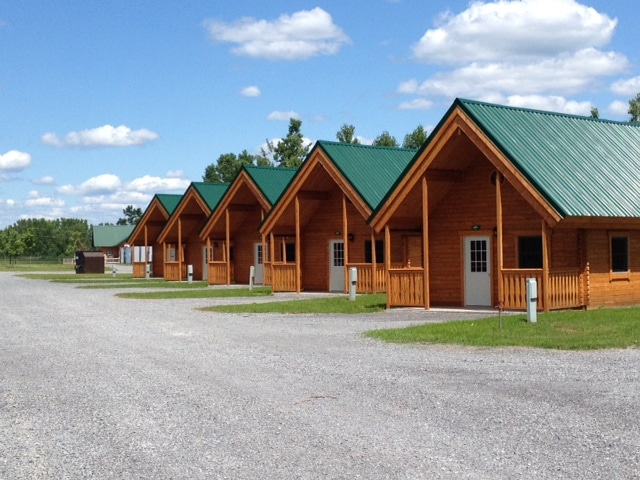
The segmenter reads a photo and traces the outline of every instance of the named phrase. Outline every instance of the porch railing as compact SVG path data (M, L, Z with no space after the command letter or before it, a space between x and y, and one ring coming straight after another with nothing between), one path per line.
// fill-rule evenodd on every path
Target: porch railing
M538 285L538 309L546 309L545 296L549 301L548 309L553 310L569 308L578 308L584 306L582 291L581 272L577 269L553 270L549 272L548 286L548 295L545 295L542 279L543 269L502 269L504 292L504 309L526 310L526 278L535 278Z
M277 263L273 262L271 266L272 274L272 292L287 292L296 291L296 263Z
M211 285L227 285L227 263L224 261L209 261L208 266L208 283Z
M408 307L409 306L425 306L424 295L424 268L391 268L389 271L389 283L387 293L387 300L388 306Z
M386 273L384 265L376 265L375 278L374 277L373 266L369 263L349 263L346 265L347 271L355 267L357 270L357 277L356 292L359 293L381 293L386 291Z
M133 278L145 278L146 276L146 262L134 262L133 264L132 275L133 273Z
M179 281L187 277L187 268L185 264L182 264L182 272L180 272L179 266L179 262L165 262L164 267L164 279L168 281Z
M551 271L549 277L549 307L551 310L556 309L575 308L585 306L585 302L582 285L583 285L581 273L578 269L572 270L563 270Z

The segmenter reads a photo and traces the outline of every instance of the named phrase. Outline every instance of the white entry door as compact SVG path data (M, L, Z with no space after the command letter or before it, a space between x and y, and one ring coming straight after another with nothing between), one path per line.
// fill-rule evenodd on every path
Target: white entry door
M209 267L208 263L209 261L209 254L208 249L205 245L203 248L203 260L202 271L203 281L208 281Z
M474 306L492 306L491 297L491 261L490 254L491 250L490 237L486 236L470 236L464 238L465 272L465 305Z
M331 240L329 243L329 262L330 284L330 291L341 292L345 292L345 268L344 245L344 240Z
M263 245L260 243L254 243L254 265L255 269L254 272L255 276L254 279L254 283L262 285L264 282L264 271L263 266L264 262L263 249Z

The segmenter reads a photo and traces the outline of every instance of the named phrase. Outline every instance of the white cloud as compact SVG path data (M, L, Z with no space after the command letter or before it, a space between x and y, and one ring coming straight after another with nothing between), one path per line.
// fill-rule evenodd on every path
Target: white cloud
M628 116L629 104L627 100L627 102L619 101L613 101L607 108L607 112L613 115L618 116Z
M257 97L261 96L262 93L258 86L249 86L244 88L240 91L240 95L244 97Z
M122 147L138 145L142 145L159 138L158 134L147 129L133 130L123 125L116 127L109 125L87 130L70 132L62 138L53 133L46 133L41 137L41 141L46 145L60 148L77 147L87 148L102 147Z
M576 115L589 115L592 107L592 103L587 101L581 102L571 101L559 96L542 96L532 95L526 96L514 95L507 98L505 104L511 106L558 112Z
M300 119L300 115L294 111L274 111L267 116L267 120L272 121L287 121L287 122L291 119L296 119L296 120Z
M622 95L631 97L636 95L640 90L640 76L635 77L624 80L619 80L615 82L611 85L611 91L618 95Z
M433 102L429 100L421 98L417 98L410 101L404 102L400 104L397 108L400 110L427 110L432 108Z
M438 28L428 30L412 50L416 58L429 63L450 64L461 64L469 62L508 62L516 60L545 58L591 47L599 48L609 43L617 24L617 19L613 19L573 0L527 0L513 1L499 0L492 2L474 1L468 9L457 15L447 14L443 17L444 25Z
M237 55L274 60L303 60L319 55L336 55L343 45L350 42L349 37L334 23L331 15L321 8L316 8L309 10L304 10L288 15L282 15L276 20L259 20L248 17L242 18L232 23L210 20L203 22L213 41L237 44L231 51Z
M140 192L154 192L172 190L170 191L178 190L185 191L191 182L180 177L172 177L164 178L146 175L145 176L135 179L126 185L125 189Z
M169 178L184 178L185 176L184 171L180 170L176 170L174 171L169 171L166 173L166 177Z
M12 150L8 152L0 155L0 172L6 173L22 171L31 165L31 157L28 153L22 152L16 150Z
M427 31L413 49L414 57L420 61L445 67L424 80L412 79L399 83L397 93L416 97L400 104L399 109L431 108L429 102L435 99L462 97L490 101L507 101L523 103L534 108L548 108L570 113L590 114L591 103L569 101L564 97L601 89L604 79L623 73L629 65L628 59L621 53L600 50L611 41L618 21L573 0L495 0L489 2L475 1L464 11L456 15L448 12L442 16L440 26ZM632 88L621 83L616 88Z
M73 195L86 195L116 192L122 185L120 178L115 175L109 174L104 174L88 179L79 186L65 185L58 188L58 192L62 194Z
M30 207L37 207L58 208L62 208L65 204L64 200L50 197L36 197L34 198L28 198L24 203L25 206Z
M33 183L37 184L38 185L55 185L56 181L54 177L50 176L45 176L40 178L33 181Z
M451 71L438 73L419 84L415 79L402 83L398 88L399 93L410 93L427 96L437 96L452 97L465 96L475 98L481 98L493 92L500 92L504 94L516 94L520 93L535 94L550 92L573 94L578 93L595 85L599 77L620 73L627 65L626 59L617 53L605 53L592 49L586 49L564 58L551 58L528 64L508 64L502 63L484 64L474 63Z

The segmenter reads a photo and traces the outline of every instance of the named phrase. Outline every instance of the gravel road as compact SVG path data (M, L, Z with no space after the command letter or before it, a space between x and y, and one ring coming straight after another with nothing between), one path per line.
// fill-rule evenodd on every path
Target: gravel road
M126 479L481 479L640 478L640 351L631 349L590 352L568 352L513 348L484 349L449 346L397 346L363 338L363 330L474 315L439 311L405 310L353 316L214 314L195 309L214 300L137 301L114 298L114 290L82 290L70 285L28 280L0 273L0 479L64 479L93 478Z

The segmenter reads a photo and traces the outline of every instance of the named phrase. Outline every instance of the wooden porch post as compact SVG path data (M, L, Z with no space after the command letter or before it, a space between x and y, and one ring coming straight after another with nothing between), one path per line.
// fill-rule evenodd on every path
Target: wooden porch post
M272 293L276 292L275 270L274 266L275 256L275 238L272 230L269 234L270 242L269 248L270 250L271 272L271 281Z
M178 271L179 281L182 281L182 237L181 218L178 218L178 248L177 252L178 256Z
M271 267L267 267L268 255L266 244L266 235L263 233L261 236L262 251L263 273L263 286L267 285L266 279L271 277L271 270L269 270L269 275L267 278L267 268ZM264 207L261 210L261 222L264 221L265 213Z
M372 266L372 293L375 294L377 293L377 271L376 264L377 260L376 256L375 239L375 233L373 229L371 229L371 246L372 252L371 250Z
M390 278L391 256L391 244L390 232L388 224L385 227L385 270L386 268L385 276L386 278L387 302L386 306L388 310L390 308L391 286Z
M146 264L149 263L148 239L148 235L147 226L145 223L144 230L144 242L145 262L145 273L146 271Z
M346 196L347 195L343 194L342 204L343 228L343 237L344 251L343 253L344 257L343 262L344 268L343 277L344 275L345 294L349 283L349 277L347 269L348 259L348 229L347 206L347 201Z
M296 280L296 292L299 293L301 292L301 273L300 254L301 250L300 245L300 209L299 198L297 194L295 197L295 246L296 254L295 252L296 260L295 258Z
M213 284L214 277L213 276L210 268L210 264L213 259L212 260L211 249L211 240L210 236L207 236L206 247L206 267L208 271L207 278L208 278L208 282L209 284Z
M226 250L227 248L226 257L226 279L227 285L230 285L231 277L230 242L230 216L229 207L225 211L225 230Z
M497 254L498 296L497 300L499 305L503 305L504 300L503 263L503 216L502 205L501 186L502 176L500 172L496 171L496 218L497 244L496 248Z
M163 261L162 266L162 275L166 280L166 266L168 255L166 242L162 242L162 250L163 254L162 261Z
M547 225L544 219L542 219L542 245L543 267L542 285L543 303L544 311L548 312L550 309L549 274L549 242Z
M429 214L428 207L428 189L426 177L423 176L422 181L422 219L423 241L423 296L425 309L430 309L430 299L429 278L430 274L429 269L429 233L428 218Z

